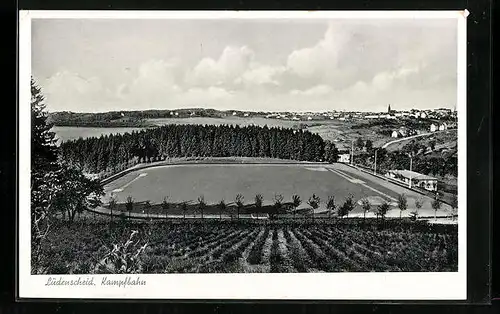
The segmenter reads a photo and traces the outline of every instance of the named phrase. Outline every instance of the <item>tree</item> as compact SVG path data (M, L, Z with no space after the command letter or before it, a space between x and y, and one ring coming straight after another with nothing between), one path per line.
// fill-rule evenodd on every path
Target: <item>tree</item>
M364 146L364 142L362 138L360 137L358 137L355 144L357 148L362 149Z
M258 212L260 212L261 208L262 208L263 200L263 196L261 194L257 194L255 197L255 206Z
M45 110L44 98L40 89L31 78L31 201L31 238L32 248L31 263L33 273L44 273L41 268L42 244L51 229L51 218L56 212L68 213L68 225L72 222L75 217L76 213L80 213L88 208L94 208L101 205L101 196L105 194L99 181L89 179L77 168L71 167L71 163L59 162L58 157L60 153L54 133L49 130L53 127L47 120L47 114Z
M398 207L400 210L400 220L402 217L402 211L405 211L407 208L407 199L405 195L404 194L400 194L399 196L398 194Z
M366 216L366 213L370 211L371 207L371 205L368 199L366 199L366 198L362 200L361 203L363 211L363 217L365 220Z
M274 215L279 213L283 206L283 201L284 197L280 194L276 194L274 198L273 215L272 215L274 218Z
M451 207L452 213L451 211L452 219L453 221L456 214L457 214L458 204L458 199L457 195L453 195L452 199L451 200Z
M336 209L335 198L332 194L330 197L329 195L327 202L327 206L329 217L331 217L331 213Z
M185 202L182 202L180 206L181 206L181 209L183 213L183 217L185 220L186 216L186 213L188 209L187 202L183 201Z
M32 154L31 163L32 172L35 172L43 170L58 170L57 162L58 150L56 143L55 133L50 131L53 125L47 121L46 107L44 101L44 97L40 88L36 84L32 77L31 80L31 150ZM37 188L36 186L31 188Z
M113 221L113 211L116 207L117 203L116 199L113 195L108 202L108 207L110 210L111 217L111 221Z
M354 208L353 196L350 194L345 200L343 204L338 208L338 216L341 217L347 216L348 217L349 212L353 210Z
M325 145L325 161L326 161L330 163L334 163L338 161L338 150L335 145L335 144L329 141L327 141Z
M198 197L198 207L201 213L201 217L203 220L204 215L204 211L206 207L206 204L205 199L203 195L202 195Z
M61 167L58 173L59 175L59 187L52 200L53 208L56 212L61 212L67 214L69 226L75 220L76 214L80 214L85 210L89 208L95 208L101 204L101 196L104 195L102 187L99 181L87 178L81 171L69 166L61 164Z
M434 150L436 145L436 141L434 140L433 140L429 142L429 146L432 151Z
M239 194L237 194L235 200L235 201L237 208L237 218L239 219L240 212L243 208L244 206L244 202L243 204L244 199L243 195Z
M313 194L308 200L307 204L311 207L312 215L313 220L314 218L314 211L319 208L320 202L320 198L315 194Z
M365 147L368 152L372 152L371 151L373 148L373 142L369 139L368 139L365 144Z
M299 195L293 195L292 198L292 205L294 209L293 214L294 218L296 213L297 208L301 205L302 201Z
M410 220L415 221L418 219L419 212L417 211L419 210L413 210L415 211L411 211L410 214Z
M126 210L127 210L129 214L129 219L131 215L132 210L133 212L134 203L134 199L130 196L128 196L126 200Z
M419 209L420 210L423 204L423 200L420 198L419 198L415 200L415 206L418 212Z
M388 202L384 200L378 207L377 210L377 217L379 216L383 219L384 219L390 207L389 203Z
M349 213L354 209L355 205L354 201L353 200L353 195L351 194L349 194L345 201L343 205L345 212L348 218Z
M168 211L170 207L170 204L168 202L168 197L164 197L162 203L161 202L161 207L165 214L165 217L167 220L168 216Z
M144 202L143 208L146 213L148 218L149 218L149 214L151 210L152 206L150 201L148 200Z
M436 221L437 219L437 209L438 211L441 207L441 203L437 194L436 192L436 195L434 199L431 204L431 205L434 210L435 214L434 217Z
M220 213L220 219L222 219L222 212L226 210L226 204L224 199L221 199L219 203L218 204L219 209Z

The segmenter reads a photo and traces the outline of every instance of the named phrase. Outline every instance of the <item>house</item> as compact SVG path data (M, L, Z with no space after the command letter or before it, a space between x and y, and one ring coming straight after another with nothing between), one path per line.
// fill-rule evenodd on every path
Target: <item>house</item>
M435 124L431 124L430 128L430 132L435 132L437 130L437 126Z
M406 128L405 127L401 127L398 132L401 137L406 137L408 134L408 132Z
M391 137L396 138L398 138L399 134L398 131L394 130L391 134Z
M338 162L343 163L349 163L350 161L350 153L347 151L340 151L338 155Z
M249 113L244 113L244 117L249 117Z
M446 123L442 123L444 124L439 125L439 130L442 131L447 130L448 127Z
M179 113L177 112L175 112L175 116L179 116Z
M420 114L420 118L424 119L427 118L427 114L425 112L421 112Z
M170 113L171 116L175 114L174 113L172 110Z
M365 118L368 119L378 119L379 117L379 115L366 115Z
M308 118L307 116L307 120L311 121L313 119L310 115Z
M418 173L413 171L405 170L389 170L385 176L392 179L399 181L409 185L411 187L415 187L422 188L426 190L436 192L437 190L437 178Z
M237 112L233 112L232 115L235 116L237 115Z
M295 116L291 119L295 121L300 121L300 118L296 116Z

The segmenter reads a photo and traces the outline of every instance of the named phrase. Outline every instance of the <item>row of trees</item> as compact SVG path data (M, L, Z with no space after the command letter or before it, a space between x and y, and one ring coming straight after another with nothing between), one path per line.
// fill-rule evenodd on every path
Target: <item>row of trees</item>
M273 205L267 207L266 212L271 219L277 217L278 214L287 214L292 213L294 218L298 211L297 209L302 203L302 198L298 195L292 195L290 202L285 202L284 197L280 194L275 194ZM353 195L348 195L342 204L337 204L335 196L332 195L327 198L326 207L329 219L335 212L339 218L349 217L349 214L356 206ZM222 214L229 210L235 212L237 219L246 207L243 195L237 194L233 202L227 202L222 198L215 206L219 211L220 218L222 218ZM368 199L365 198L360 201L364 219L368 212L373 212L377 217L384 219L390 208L390 204L386 201L376 206L372 205ZM320 207L321 201L320 197L314 194L307 199L308 209L300 213L310 215L314 219L314 212ZM208 205L203 195L199 196L193 210L200 213L200 217L203 218ZM397 201L397 206L400 211L400 220L402 217L402 213L408 209L408 202L405 194L399 194ZM263 204L263 197L260 193L254 196L252 205L256 212L262 212L264 207ZM175 204L168 201L168 197L165 197L160 205L162 211L167 219L170 210ZM135 203L132 197L128 195L124 209L128 212L129 218L134 210ZM409 214L412 219L416 220L423 203L422 199L415 200L415 209ZM148 215L153 206L150 201L145 201L142 206L143 212ZM111 198L108 207L113 217L113 211L116 211L117 204L115 198ZM437 210L441 208L441 203L437 197L431 204L436 216ZM179 205L185 217L188 210L188 202L182 202ZM457 205L451 207L455 209Z
M108 135L67 141L61 144L61 155L62 159L72 164L81 166L84 171L92 173L119 169L123 164L129 164L133 159L137 162L150 162L175 157L266 157L307 161L337 161L338 152L334 144L330 142L326 142L318 135L307 131L276 127L220 125L166 125L160 127L122 134Z

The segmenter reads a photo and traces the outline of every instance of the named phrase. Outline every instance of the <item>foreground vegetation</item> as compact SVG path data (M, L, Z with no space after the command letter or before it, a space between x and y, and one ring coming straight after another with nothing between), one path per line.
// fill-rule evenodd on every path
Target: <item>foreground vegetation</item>
M433 271L457 271L458 246L456 225L434 225L396 220L386 220L382 222L357 219L344 220L288 221L205 221L135 222L110 223L106 220L94 220L87 218L78 221L69 227L62 220L53 224L54 229L43 246L43 254L39 268L33 271L39 273L59 274L96 273L210 273L233 272L314 272Z

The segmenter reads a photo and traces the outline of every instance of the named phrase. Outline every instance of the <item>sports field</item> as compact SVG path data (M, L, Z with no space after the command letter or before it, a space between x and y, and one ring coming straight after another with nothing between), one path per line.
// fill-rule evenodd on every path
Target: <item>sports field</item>
M293 194L301 196L302 202L298 209L309 208L307 201L313 193L320 197L321 201L316 213L326 212L326 203L329 196L335 196L336 204L341 205L349 194L353 195L356 206L349 216L362 216L361 199L367 198L374 208L384 200L392 204L387 216L400 216L396 201L399 194L404 193L408 199L408 209L401 216L407 216L415 207L415 199L419 198L424 202L419 212L420 217L430 217L434 216L430 198L342 164L317 164L190 164L158 166L129 173L105 186L106 197L108 200L111 194L116 198L118 203L123 206L128 196L132 197L137 204L150 200L153 207L149 209L150 213L157 213L161 211L159 205L166 196L172 205L184 202L196 206L198 197L203 195L207 205L217 205L223 198L228 205L232 205L237 194L243 194L246 206L253 204L256 194L263 195L263 205L272 205L276 194L283 195L283 202L290 202ZM443 216L449 215L449 207L444 203L436 215ZM215 206L208 206L206 214L219 214ZM133 211L143 212L144 208L139 205ZM366 217L373 217L374 213L369 212ZM172 211L176 211L174 205Z

